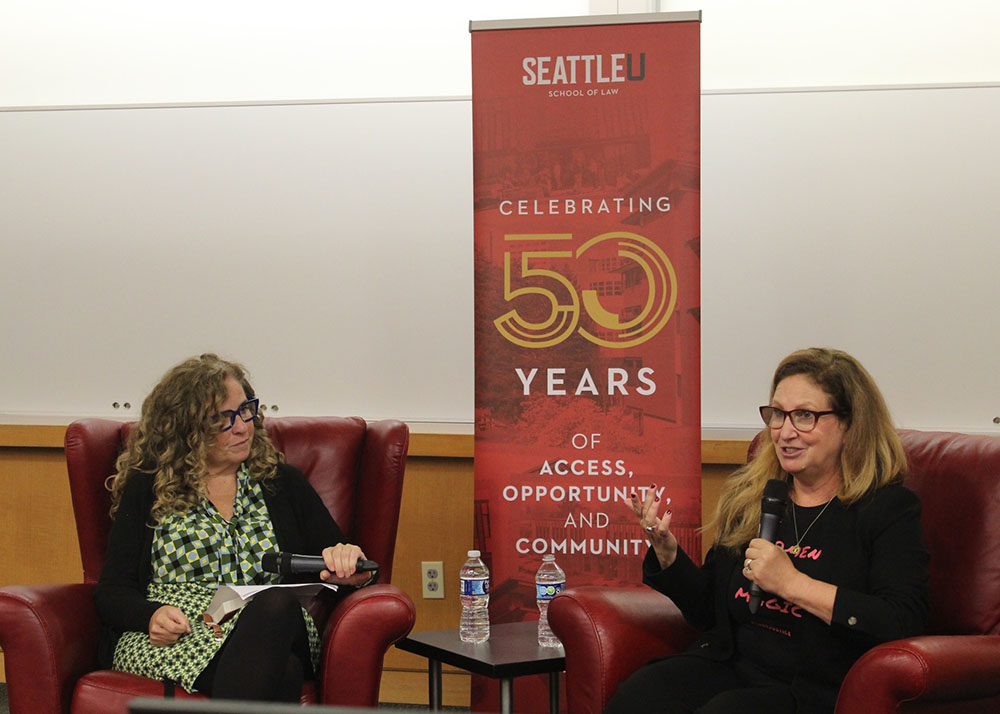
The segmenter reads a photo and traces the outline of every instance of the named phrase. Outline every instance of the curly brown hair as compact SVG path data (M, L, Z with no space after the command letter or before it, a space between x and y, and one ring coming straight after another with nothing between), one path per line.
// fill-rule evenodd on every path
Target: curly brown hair
M172 513L182 513L200 502L204 495L203 477L207 472L207 455L212 442L219 431L218 414L227 396L226 378L236 379L250 399L256 395L242 364L223 360L214 354L208 353L185 360L168 371L143 402L140 419L130 434L125 448L116 463L116 473L106 481L112 496L111 515L117 511L125 484L135 473L153 475L154 504L150 515L155 522ZM265 482L275 476L277 464L283 460L264 430L263 415L259 413L254 419L254 434L249 457L245 463L252 478Z
M846 424L840 462L842 481L837 497L845 504L853 503L874 489L901 481L907 470L905 453L884 398L871 375L855 358L843 351L824 348L809 348L792 353L779 364L773 376L770 392L771 398L781 380L796 375L805 375L829 396L834 410ZM718 527L715 544L736 550L757 535L760 522L760 499L765 483L772 478L788 478L778 462L769 428L764 428L759 437L757 451L753 459L734 473L723 487L715 517L705 528Z

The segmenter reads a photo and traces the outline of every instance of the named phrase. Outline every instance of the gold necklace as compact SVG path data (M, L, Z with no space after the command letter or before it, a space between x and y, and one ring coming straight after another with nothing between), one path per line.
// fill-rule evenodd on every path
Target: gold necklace
M793 555L798 555L801 549L800 544L810 529L821 516L826 509L832 502L833 498L831 498L812 521L802 534L801 538L798 534L796 515L795 511L796 511L794 502L792 503L793 523L796 539L797 539L795 545L788 551Z

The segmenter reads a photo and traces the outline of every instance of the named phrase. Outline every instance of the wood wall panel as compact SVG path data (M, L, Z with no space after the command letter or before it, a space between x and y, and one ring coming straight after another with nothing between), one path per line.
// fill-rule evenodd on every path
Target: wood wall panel
M461 609L458 592L458 573L466 558L467 551L473 547L473 480L471 459L420 457L410 457L407 463L393 573L394 583L413 598L417 608L416 631L456 628ZM444 599L423 599L420 566L421 561L443 561ZM386 668L419 669L426 671L426 658L393 649L385 657Z
M83 573L68 483L68 477L62 448L0 448L0 505L3 515L0 519L0 586L10 584L39 584L83 581Z
M384 670L382 677L379 700L384 703L415 704L427 705L429 701L428 682L426 667L422 670ZM442 705L468 708L470 704L471 676L468 672L442 668Z

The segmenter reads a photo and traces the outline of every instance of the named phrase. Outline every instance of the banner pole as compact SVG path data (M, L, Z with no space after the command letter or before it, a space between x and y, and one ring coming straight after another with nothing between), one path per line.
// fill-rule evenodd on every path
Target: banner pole
M534 19L470 23L473 58L473 131L475 307L475 542L492 572L490 611L493 624L539 619L534 576L544 554L555 554L570 587L587 584L641 587L641 565L648 543L631 509L632 493L661 513L672 510L671 529L692 558L700 561L701 487L700 342L700 12ZM518 680L516 711L545 711L549 693L543 676ZM473 709L497 710L488 688L473 677Z

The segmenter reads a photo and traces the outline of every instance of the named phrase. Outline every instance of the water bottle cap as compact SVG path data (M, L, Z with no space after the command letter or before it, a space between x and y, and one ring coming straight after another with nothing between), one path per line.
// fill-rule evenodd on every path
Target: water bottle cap
M548 562L554 562L555 558L554 554L545 554L542 559L543 561Z
M479 550L469 550L467 554L469 558L476 558L480 557L481 554Z

